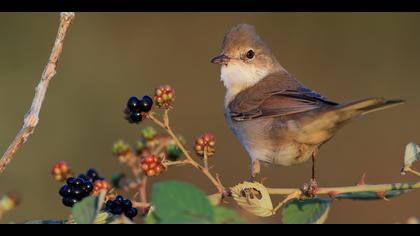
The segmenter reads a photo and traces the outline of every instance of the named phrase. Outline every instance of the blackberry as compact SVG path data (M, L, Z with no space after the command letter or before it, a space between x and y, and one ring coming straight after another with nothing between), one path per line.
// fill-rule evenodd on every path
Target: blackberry
M87 170L86 175L88 177L93 180L93 182L97 180L100 177L98 173L95 169L91 168Z
M66 197L70 196L71 192L71 188L66 184L67 185L63 185L60 189L59 192L60 196L65 197Z
M89 196L93 189L93 185L90 181L86 180L82 177L75 178L71 177L66 180L67 184L64 185L60 188L59 193L62 198L62 204L68 207L71 207L77 202L88 196Z
M77 178L71 177L69 177L66 181L67 184L69 185L73 185L76 179Z
M87 175L81 174L77 177L80 178L86 181L90 181L90 179Z
M131 112L132 111L138 110L140 102L140 101L137 97L133 96L131 97L130 97L127 103L127 108L129 108Z
M153 100L149 96L145 96L140 100L139 107L139 111L148 113L152 108L153 104Z
M135 217L138 213L138 210L135 208L131 208L129 209L124 211L124 213L127 217L131 219Z
M129 114L128 118L129 122L133 123L137 123L141 122L143 118L141 112L135 111L131 111Z
M135 217L138 213L137 209L132 207L132 203L129 199L125 199L120 195L119 195L113 200L108 200L105 205L105 210L115 215L119 215L123 214L127 217L131 219Z
M78 202L77 199L70 197L65 197L62 199L62 203L66 206L69 207L73 207L74 204Z

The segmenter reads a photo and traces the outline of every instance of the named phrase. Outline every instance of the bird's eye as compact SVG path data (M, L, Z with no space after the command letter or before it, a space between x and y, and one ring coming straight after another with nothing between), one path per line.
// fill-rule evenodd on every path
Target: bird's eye
M255 52L253 50L249 50L246 54L246 56L248 59L252 59L255 55Z

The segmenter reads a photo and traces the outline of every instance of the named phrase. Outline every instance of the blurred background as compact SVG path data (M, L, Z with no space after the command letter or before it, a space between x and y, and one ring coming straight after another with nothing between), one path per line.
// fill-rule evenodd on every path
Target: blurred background
M420 143L419 121L420 117L420 14L412 13L135 13L77 13L64 44L64 51L59 63L57 76L51 82L40 116L40 122L34 133L0 177L0 195L10 191L20 192L22 199L21 206L3 216L0 223L19 222L31 219L65 219L69 214L69 209L63 206L57 191L61 185L54 181L50 173L52 165L59 160L66 160L78 174L94 166L104 177L125 169L111 153L112 144L120 138L134 144L142 127L128 124L124 119L122 111L129 96L151 94L156 86L169 83L176 89L177 99L171 118L175 131L185 137L190 147L196 137L207 130L214 133L218 141L217 157L212 160L213 172L219 173L225 186L231 186L248 178L249 158L225 123L223 116L224 88L219 79L219 67L208 62L211 58L218 54L225 31L239 23L252 23L285 68L307 86L338 102L374 96L406 99L408 103L399 107L371 114L343 128L319 153L317 165L318 182L323 186L342 186L355 184L366 171L368 183L385 183L420 180L412 176L400 176L405 144L411 141ZM35 88L48 58L57 29L59 13L0 13L0 149L2 154L21 127L23 118L31 103ZM364 202L350 201L338 201L334 203L327 223L389 223L404 222L409 216L420 216L419 190L389 201ZM272 167L263 169L263 175L268 178L265 183L271 187L301 187L310 177L310 163L293 167ZM202 174L188 167L175 168L151 181L175 179L192 183L208 193L213 193L213 187ZM279 214L270 218L258 218L247 216L248 221L254 223L279 223L281 218Z

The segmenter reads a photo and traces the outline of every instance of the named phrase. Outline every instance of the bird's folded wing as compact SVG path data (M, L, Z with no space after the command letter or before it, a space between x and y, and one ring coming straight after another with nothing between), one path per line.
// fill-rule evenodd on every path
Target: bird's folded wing
M275 117L289 115L308 111L329 106L336 106L338 104L329 100L317 93L302 86L299 86L294 88L281 89L277 89L274 87L270 87L269 89L251 88L239 94L231 103L229 107L231 118L236 121L241 121L265 117Z

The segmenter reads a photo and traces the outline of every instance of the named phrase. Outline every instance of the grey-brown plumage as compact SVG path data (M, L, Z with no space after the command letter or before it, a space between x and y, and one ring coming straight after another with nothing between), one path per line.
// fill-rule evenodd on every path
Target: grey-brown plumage
M230 127L247 151L253 163L252 173L254 177L259 171L259 161L287 166L304 162L314 156L321 145L330 140L337 131L344 125L355 118L373 111L384 109L402 103L402 100L388 100L381 98L370 98L342 104L336 103L305 87L299 82L281 66L265 44L257 34L252 26L246 25L237 25L225 35L221 54L213 59L213 63L222 64L221 76L226 88L225 109L225 117Z

